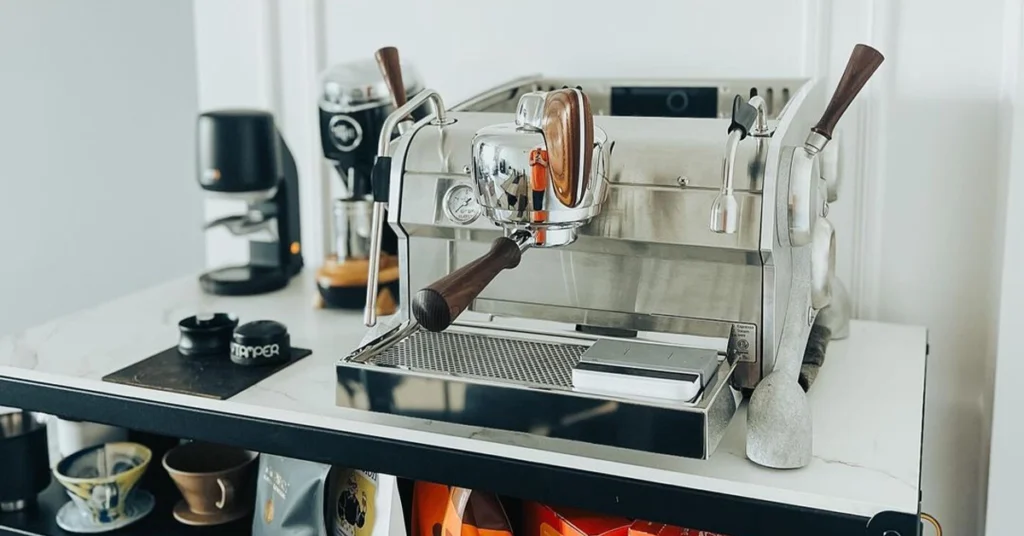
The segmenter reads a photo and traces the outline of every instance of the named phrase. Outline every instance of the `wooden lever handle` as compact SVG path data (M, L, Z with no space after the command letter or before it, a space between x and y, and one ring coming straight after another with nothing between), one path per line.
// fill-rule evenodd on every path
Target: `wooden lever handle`
M375 53L375 57L382 75L387 85L391 95L393 104L396 109L406 103L406 94L403 81L399 55L398 50L394 47L389 46L381 48Z
M883 54L871 47L863 44L859 44L854 47L845 70L832 98L819 121L811 130L828 139L832 138L834 128L849 106L867 82L884 60Z
M449 327L452 323L502 270L514 268L519 264L522 253L516 242L509 238L501 237L494 241L488 253L447 275L416 293L411 304L412 312L418 323L426 329L433 332L439 332Z
M549 158L549 168L553 189L558 200L567 207L574 208L582 201L582 195L589 180L593 156L594 131L593 116L588 97L579 89L566 88L550 92L546 98L543 111L542 128Z

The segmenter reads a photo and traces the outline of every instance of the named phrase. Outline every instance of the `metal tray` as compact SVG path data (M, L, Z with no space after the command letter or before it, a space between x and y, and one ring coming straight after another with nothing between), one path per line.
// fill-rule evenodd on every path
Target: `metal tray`
M574 391L571 382L571 369L595 338L567 338L541 332L508 331L499 329L455 327L441 333L426 332L413 323L405 323L358 349L337 363L338 405L401 416L533 434L692 458L707 458L712 454L735 412L741 395L728 383L736 361L723 357L714 378L693 403L669 403L653 399L629 399Z

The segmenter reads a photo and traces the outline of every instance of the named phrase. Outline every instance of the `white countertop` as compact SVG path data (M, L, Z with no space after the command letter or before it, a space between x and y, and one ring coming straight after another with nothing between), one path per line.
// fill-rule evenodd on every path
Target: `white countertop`
M541 449L531 435L435 423L398 427L392 416L336 407L335 363L358 345L365 332L360 313L313 309L315 290L308 270L282 291L255 297L220 297L203 294L194 277L181 278L0 339L0 376L34 381L292 423L520 459L756 499L869 517L885 510L914 514L918 512L925 363L926 329L918 327L854 321L849 339L831 342L825 363L809 394L814 418L814 459L807 468L781 471L763 468L744 458L745 407L741 407L722 441L710 460L685 459L567 441L556 442L558 450ZM235 312L242 322L270 318L288 325L294 345L313 349L313 354L226 401L103 382L101 377L177 344L177 321L198 312Z

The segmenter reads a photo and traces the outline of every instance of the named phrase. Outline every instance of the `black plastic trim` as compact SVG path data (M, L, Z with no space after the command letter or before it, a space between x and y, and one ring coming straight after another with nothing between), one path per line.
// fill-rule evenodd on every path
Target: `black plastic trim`
M409 478L441 482L554 504L684 526L736 536L806 535L911 536L906 527L918 524L917 515L882 512L870 518L727 495L477 453L270 420L0 376L0 405L10 406L177 437L184 437L241 446L262 452L326 463L340 464Z

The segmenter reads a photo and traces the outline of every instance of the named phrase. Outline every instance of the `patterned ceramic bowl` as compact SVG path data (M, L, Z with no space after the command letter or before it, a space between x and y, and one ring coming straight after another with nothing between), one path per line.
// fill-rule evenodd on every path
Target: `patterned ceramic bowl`
M145 472L152 457L152 450L140 444L127 442L115 442L83 449L62 459L54 469L55 478L66 488L69 495L83 515L90 517L97 524L115 523L125 516L125 504L130 493Z

